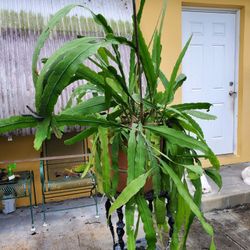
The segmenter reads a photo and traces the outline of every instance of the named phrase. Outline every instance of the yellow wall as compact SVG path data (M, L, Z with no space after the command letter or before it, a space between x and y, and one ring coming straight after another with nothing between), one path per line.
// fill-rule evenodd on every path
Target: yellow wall
M1 137L0 138L0 161L24 160L38 158L40 157L40 152L35 151L33 148L33 136L25 136L27 137L21 136L23 137L13 137L13 141L8 141L7 138ZM17 164L17 168L16 171L31 170L33 170L34 174L34 178L36 182L36 189L37 199L40 204L42 200L40 180L39 166L39 162L23 162ZM28 201L29 202L28 198L20 198L22 199L17 199L17 206L22 205L29 205ZM0 168L5 167L6 167L7 164L0 164Z
M168 0L168 5L167 12L163 34L163 39L162 70L169 75L180 51L182 46L181 18L182 6L208 7L229 8L239 9L241 18L240 23L240 42L239 65L239 78L238 101L238 118L237 155L232 155L220 156L219 158L222 165L226 164L250 161L250 107L250 100L249 96L250 90L250 0L184 0L186 1L178 0ZM142 29L148 42L149 40L161 8L162 0L147 0L145 6L142 22ZM182 97L181 95L181 91L179 91L176 96L175 102L181 102Z

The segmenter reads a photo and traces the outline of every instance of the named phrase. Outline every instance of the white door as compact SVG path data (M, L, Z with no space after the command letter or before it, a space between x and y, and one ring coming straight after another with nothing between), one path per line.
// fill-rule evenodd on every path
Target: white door
M183 12L182 20L183 28L183 47L192 33L193 35L191 43L183 62L183 73L187 75L187 80L183 86L183 102L209 102L213 104L210 113L217 116L217 120L213 121L208 121L198 120L204 132L206 141L216 154L229 154L234 152L234 128L235 110L234 106L236 102L237 94L233 92L236 90L235 79L236 47L236 13L224 13L204 11L192 11L188 10Z

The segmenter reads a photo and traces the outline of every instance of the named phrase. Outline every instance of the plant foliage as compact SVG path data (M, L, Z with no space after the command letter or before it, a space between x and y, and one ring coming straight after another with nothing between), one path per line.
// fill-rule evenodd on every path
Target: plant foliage
M141 1L141 5L137 16L134 20L135 29L131 40L116 36L104 16L91 12L97 24L102 27L105 35L101 38L91 37L84 37L75 39L66 43L47 59L39 74L37 68L40 52L50 33L59 21L74 7L85 7L73 5L67 6L55 14L39 38L34 52L32 64L34 85L36 90L35 102L36 106L36 115L15 117L0 120L0 133L5 133L19 128L36 127L35 148L39 149L44 141L54 132L60 138L64 126L72 126L77 125L90 127L64 143L71 144L92 136L93 142L91 161L88 167L94 167L97 176L99 192L104 192L107 197L114 201L109 211L110 215L121 206L125 206L128 249L135 250L136 230L135 210L137 210L144 228L148 249L156 249L156 232L170 232L171 242L171 249L185 249L186 241L190 227L195 216L200 222L204 229L211 237L211 249L215 248L213 241L214 234L212 228L206 221L200 209L201 199L201 185L200 178L202 174L206 174L214 180L217 185L221 188L221 178L219 174L219 163L216 157L205 141L203 132L195 118L213 120L215 117L198 110L208 111L212 104L207 103L188 103L172 105L177 89L181 87L186 78L184 74L179 74L179 69L192 38L189 39L178 57L168 80L165 73L160 69L162 48L161 39L162 27L166 9L166 1L163 0L163 8L149 46L147 44L140 27L140 22L145 1ZM84 80L85 83L76 89L64 110L55 116L54 109L59 96L66 87L77 80ZM119 180L118 170L119 166L118 157L119 151L125 152L128 160L127 179L127 185L119 196L115 200L116 190ZM130 50L130 71L125 73L119 50L119 45L126 45ZM148 180L151 180L154 193L153 210L150 210L144 196L144 187ZM209 160L212 167L204 171L201 166L201 158ZM84 63L88 58L100 69L95 72ZM195 188L195 192L192 196L187 187L187 179L191 180ZM145 76L144 84L146 89L145 94L141 93L140 79ZM85 94L92 91L93 97L86 101ZM159 84L163 84L164 90L159 91ZM168 225L170 219L174 222Z

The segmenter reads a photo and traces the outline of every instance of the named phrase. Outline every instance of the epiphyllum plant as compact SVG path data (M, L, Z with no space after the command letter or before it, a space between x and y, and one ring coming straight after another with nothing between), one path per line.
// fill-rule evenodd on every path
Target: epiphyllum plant
M93 139L90 162L85 171L94 165L97 176L99 191L104 193L113 203L109 211L109 215L122 206L125 206L125 212L127 243L128 249L135 249L135 243L138 224L135 220L135 211L138 211L138 220L142 222L148 249L156 249L156 232L170 231L171 241L170 245L171 249L185 249L188 232L193 221L196 216L204 229L212 237L211 249L215 249L213 241L213 229L205 220L200 209L202 191L200 177L204 173L211 177L221 188L221 179L219 173L219 163L215 155L205 142L203 133L194 116L210 119L214 117L196 110L209 110L211 105L207 103L187 103L176 105L172 105L175 93L185 80L186 76L178 73L180 65L189 45L191 38L187 42L175 64L169 81L160 68L161 60L161 36L163 21L166 9L165 1L156 27L149 45L146 43L140 28L140 23L145 0L142 0L137 15L134 0L133 5L134 14L133 19L134 32L131 40L116 36L104 17L91 12L95 21L102 26L105 34L103 38L89 37L80 37L66 43L46 60L40 73L37 72L37 64L40 52L51 31L61 19L73 8L80 5L69 5L57 12L50 21L39 38L34 52L32 64L34 82L36 94L35 98L36 112L32 111L31 115L24 115L5 119L0 121L0 132L4 133L19 128L36 127L36 132L34 146L38 150L45 139L49 138L52 132L61 138L63 126L69 126L80 125L89 127L65 143L70 144L91 136ZM54 114L54 108L59 96L65 87L78 80L87 81L75 90L66 108L58 114ZM127 185L116 199L119 176L119 166L118 157L121 151L125 153L127 160ZM128 76L124 71L119 50L121 44L130 47L130 68ZM144 195L144 186L149 179L153 192L153 209L149 207ZM202 170L200 158L208 159L213 167ZM88 59L100 69L97 73L83 63ZM187 178L191 180L195 188L194 194L190 194L186 182ZM84 96L90 90L93 94L92 98L84 101ZM142 90L142 74L145 78L145 94ZM165 87L163 91L158 91L159 83ZM73 105L75 98L78 102Z

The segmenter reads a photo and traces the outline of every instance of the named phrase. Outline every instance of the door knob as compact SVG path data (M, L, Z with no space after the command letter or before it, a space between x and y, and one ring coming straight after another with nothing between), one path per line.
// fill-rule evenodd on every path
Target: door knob
M230 91L229 94L231 96L233 96L237 94L237 92L235 91Z

